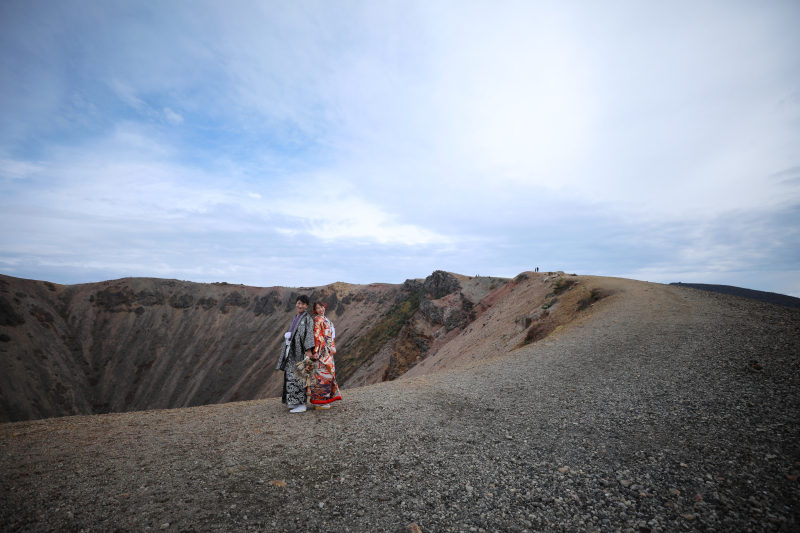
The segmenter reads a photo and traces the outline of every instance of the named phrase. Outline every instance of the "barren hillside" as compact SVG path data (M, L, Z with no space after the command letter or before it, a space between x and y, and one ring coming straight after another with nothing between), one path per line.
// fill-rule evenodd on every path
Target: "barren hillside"
M425 331L458 330L472 319L471 308L506 281L498 278L475 278L463 292L457 276L438 271L424 280L409 280L401 285L382 284L360 285L337 283L321 287L292 288L280 287L261 288L223 283L202 284L173 280L134 278L71 286L0 276L0 421L17 421L57 416L184 407L279 396L283 375L274 370L280 341L293 316L296 295L305 294L329 304L329 315L336 325L339 381L345 384L354 373L370 382L395 379L429 353ZM409 350L398 337L417 343ZM385 360L373 357L380 352L389 356ZM406 325L410 320L424 331Z
M132 278L78 286L59 286L50 283L4 277L0 278L0 321L4 342L0 344L0 355L4 371L0 381L0 419L15 420L56 416L179 407L280 395L280 379L273 367L284 328L293 315L295 295L302 293L328 302L343 341L385 309L397 295L396 288L338 283L324 287L295 289L281 287L259 288L221 284L200 284L170 280Z

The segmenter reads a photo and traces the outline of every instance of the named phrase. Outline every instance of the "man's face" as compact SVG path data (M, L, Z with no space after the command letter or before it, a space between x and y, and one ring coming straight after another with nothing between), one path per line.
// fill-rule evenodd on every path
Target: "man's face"
M303 312L307 309L308 305L304 303L300 300L299 299L296 303L296 307L298 314Z

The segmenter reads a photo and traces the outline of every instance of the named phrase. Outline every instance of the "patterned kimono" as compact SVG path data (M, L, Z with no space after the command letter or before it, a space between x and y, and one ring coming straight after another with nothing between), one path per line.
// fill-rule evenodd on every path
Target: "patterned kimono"
M298 405L306 403L306 391L305 380L295 376L295 365L304 359L306 351L314 348L314 337L313 333L314 327L313 319L307 312L303 312L295 326L294 333L291 338L290 349L284 369L284 382L282 396L282 403L290 405Z
M310 403L318 405L327 404L342 399L335 378L335 366L333 356L336 350L332 332L333 326L329 319L323 316L315 316L314 321L314 333L315 355L318 359L314 366L313 380L310 389Z

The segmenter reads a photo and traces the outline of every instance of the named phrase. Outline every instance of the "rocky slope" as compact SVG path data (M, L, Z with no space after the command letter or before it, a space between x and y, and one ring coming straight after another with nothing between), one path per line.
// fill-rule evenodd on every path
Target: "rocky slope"
M552 532L797 531L800 527L800 311L718 294L622 279L528 275L496 287L472 309L476 317L466 325L426 333L421 315L409 317L403 339L424 334L430 337L427 354L397 380L347 390L331 410L289 415L277 398L179 409L38 420L0 425L0 531L343 531ZM460 280L461 292L469 298L470 285Z
M0 343L0 362L4 371L0 380L0 421L56 416L190 406L280 395L280 378L273 369L283 330L294 314L294 298L301 293L329 302L332 318L339 323L343 340L387 306L397 291L378 286L357 286L340 283L318 288L293 289L281 287L261 288L223 284L200 284L170 280L131 278L86 285L60 286L45 282L4 277L0 279L0 327L4 342Z
M403 285L380 284L362 285L336 283L322 287L293 288L194 283L175 280L132 278L72 286L0 276L0 414L0 422L79 414L94 414L192 406L280 396L283 375L273 370L282 336L294 313L294 300L299 293L327 302L337 331L339 381L346 386L395 379L440 346L438 331L457 332L476 316L472 309L507 281L499 278L468 278L437 271L424 280L409 280Z

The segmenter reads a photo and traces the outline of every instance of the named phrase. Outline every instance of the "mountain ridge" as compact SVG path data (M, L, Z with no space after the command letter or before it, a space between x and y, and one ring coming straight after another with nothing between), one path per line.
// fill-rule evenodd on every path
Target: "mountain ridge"
M282 375L273 369L283 334L293 315L295 297L300 294L324 301L337 328L339 379L343 386L360 365L369 361L385 345L392 343L411 315L418 314L434 322L448 318L451 327L464 317L429 299L461 289L456 276L438 271L423 280L408 280L403 284L380 283L361 285L338 282L318 287L256 287L222 282L208 284L153 278L130 278L78 285L61 285L0 275L0 359L6 371L0 379L0 422L57 416L192 406L281 395ZM398 306L406 306L389 329L382 333L374 329L380 320ZM373 372L382 379L397 379L409 367L406 361L389 372L384 367ZM505 279L485 277L481 283L489 286L502 285ZM488 290L473 290L471 295L483 295Z

